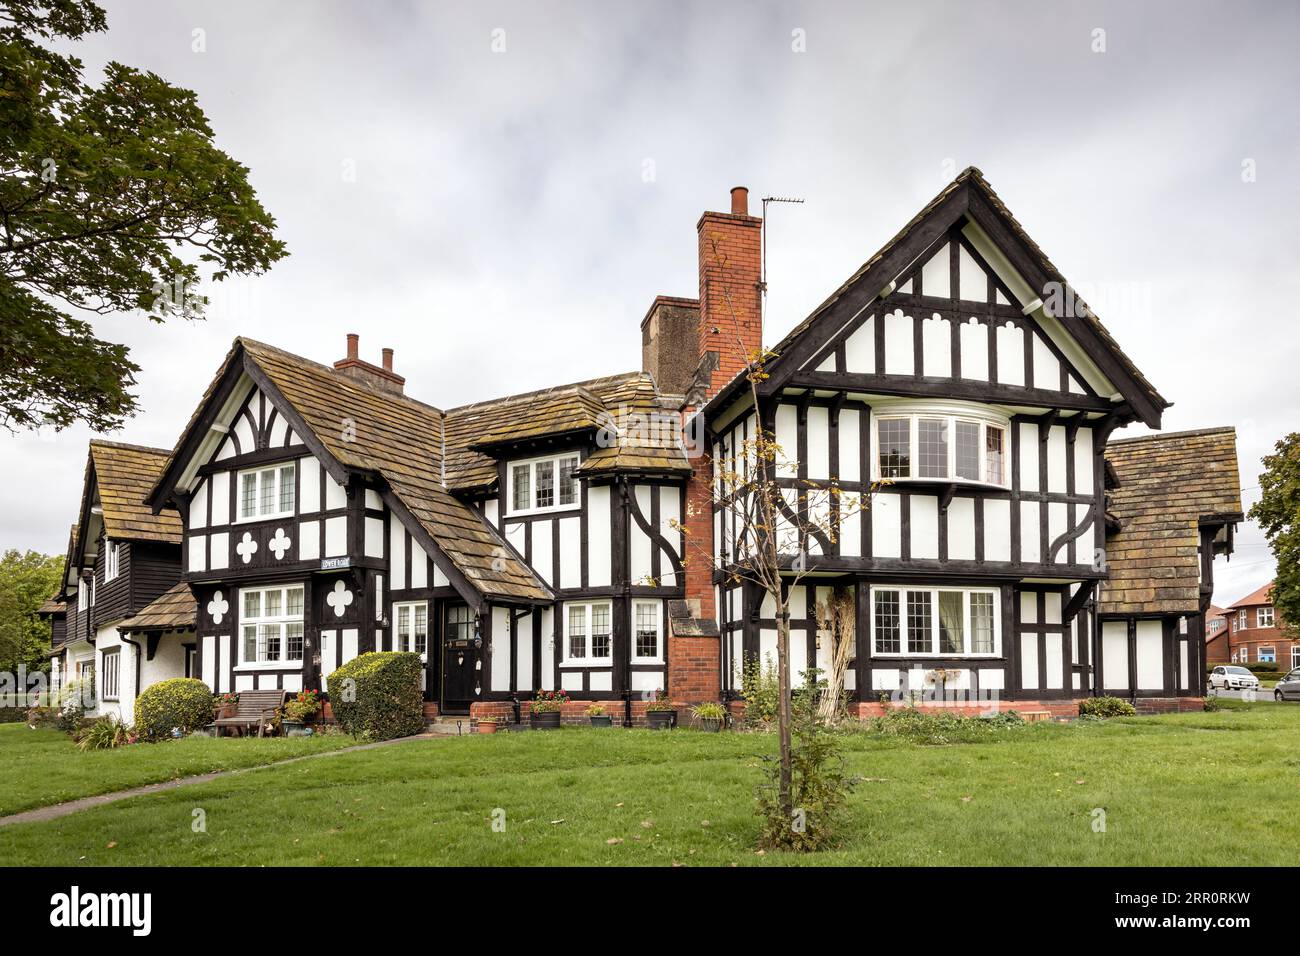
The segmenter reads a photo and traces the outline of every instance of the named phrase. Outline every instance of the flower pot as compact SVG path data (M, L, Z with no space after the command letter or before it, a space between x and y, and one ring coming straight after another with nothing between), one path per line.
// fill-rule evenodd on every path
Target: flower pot
M299 737L308 736L310 733L304 722L299 721L282 720L281 725L281 732L284 737Z
M612 727L612 715L589 715L590 722L592 727Z
M651 710L646 713L648 725L652 729L669 729L675 725L677 716L676 710Z
M234 717L237 713L237 704L228 704L214 708L214 720L218 719Z
M496 721L487 721L479 720L476 725L478 734L492 734L497 731L498 725Z
M706 732L720 732L724 721L720 718L699 718L699 723L700 729Z
M561 712L557 710L530 714L530 722L533 729L558 729L561 724Z

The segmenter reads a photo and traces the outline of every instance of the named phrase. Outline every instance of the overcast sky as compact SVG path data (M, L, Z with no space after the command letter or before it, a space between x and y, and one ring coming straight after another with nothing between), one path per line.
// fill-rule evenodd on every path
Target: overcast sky
M1258 499L1259 458L1300 421L1300 339L1295 330L1300 278L1294 233L1300 206L1300 3L676 3L190 2L108 2L109 32L77 46L92 75L112 58L196 91L223 148L246 165L291 254L264 277L215 286L206 324L154 326L133 315L97 320L100 336L128 343L138 364L141 416L110 438L170 448L234 336L247 334L327 363L342 356L345 333L358 330L365 359L392 345L409 393L442 407L637 368L640 320L654 294L697 294L695 223L703 209L727 209L729 186L807 199L805 205L775 207L769 219L768 342L775 342L908 220L957 170L975 164L1169 401L1164 430L1236 425L1245 507ZM57 435L0 436L0 546L62 552L78 504L89 431L73 428ZM1230 565L1218 560L1215 602L1229 604L1272 577L1272 558L1257 528L1245 524Z

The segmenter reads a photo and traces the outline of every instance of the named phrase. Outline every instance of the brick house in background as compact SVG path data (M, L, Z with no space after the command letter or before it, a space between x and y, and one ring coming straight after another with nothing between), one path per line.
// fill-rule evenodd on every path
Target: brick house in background
M1234 603L1227 611L1229 636L1228 649L1230 663L1275 662L1279 670L1286 671L1300 666L1300 640L1286 628L1286 624L1278 616L1271 599L1273 581Z
M1211 605L1206 612L1206 665L1226 664L1231 662L1227 638L1229 628L1227 619L1228 611L1216 605Z

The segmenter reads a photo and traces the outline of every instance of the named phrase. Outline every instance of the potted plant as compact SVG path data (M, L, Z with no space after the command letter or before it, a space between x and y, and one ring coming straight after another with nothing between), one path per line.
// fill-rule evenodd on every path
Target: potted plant
M234 693L213 694L213 704L214 720L223 718L236 716L239 695Z
M612 726L612 717L605 712L605 706L598 704L592 704L586 708L585 712L589 719L592 727L608 727Z
M718 702L711 701L702 703L692 708L692 713L703 730L709 732L717 732L721 730L727 715L726 709Z
M559 690L551 691L539 690L530 705L530 723L533 729L555 729L560 728L563 705L571 700L565 691Z
M478 733L483 734L492 734L496 732L501 718L489 715L476 717L476 728Z
M651 729L668 729L675 725L677 717L677 712L674 704L663 690L658 690L654 700L650 701L646 709L647 722Z
M321 707L318 693L313 690L304 690L285 703L281 710L281 731L286 736L309 736L311 732L307 725L320 713Z

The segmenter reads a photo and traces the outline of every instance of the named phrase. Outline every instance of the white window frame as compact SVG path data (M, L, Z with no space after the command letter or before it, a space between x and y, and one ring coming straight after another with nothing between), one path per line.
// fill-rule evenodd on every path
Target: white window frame
M393 646L396 651L403 652L409 651L420 654L421 659L428 662L429 614L428 601L405 601L403 602L394 602L392 606L392 626ZM421 651L414 650L413 644L416 630L417 610L423 610L425 619L424 624L425 650ZM402 634L403 612L407 612L408 634Z
M105 538L105 577L106 583L114 580L120 575L120 544Z
M984 587L953 587L937 585L904 584L873 585L869 590L869 600L871 651L873 658L892 659L927 658L962 659L993 659L1002 657L1001 594L999 589ZM939 596L940 592L960 592L963 596L963 652L955 653L940 651ZM931 593L930 624L931 651L909 652L907 603L906 594L909 590ZM899 596L899 651L882 651L877 648L876 592L896 592ZM974 637L971 612L971 597L974 593L992 595L992 630L993 648L991 652L976 652L972 650Z
M1296 642L1291 645L1291 665L1292 671L1300 667L1300 642Z
M1256 625L1260 628L1270 628L1275 626L1275 609L1271 606L1262 606L1256 609Z
M1265 652L1267 652L1273 657L1272 663L1276 663L1277 654L1275 645L1261 645L1258 649L1257 662L1264 663L1269 661L1265 661Z
M1249 645L1238 648L1238 663L1249 663Z
M664 627L664 606L662 600L654 599L636 599L631 602L630 612L631 616L629 632L630 638L630 659L632 664L640 664L661 663L665 652ZM637 654L637 625L638 611L639 607L653 607L655 612L656 634L656 645L657 653L653 656L644 656Z
M612 665L612 652L614 637L612 601L607 600L573 601L564 603L563 624L560 649L561 667L570 668L603 668ZM606 609L610 631L607 655L597 656L592 654L592 609L602 607ZM585 657L570 657L570 622L572 613L575 608L584 608L584 631L582 635L584 641Z
M1247 611L1243 609L1238 612L1237 630L1242 630L1247 628Z
M241 588L238 593L238 626L235 637L237 642L238 660L237 670L280 670L301 669L303 657L291 658L283 656L288 653L289 625L296 623L304 626L303 642L305 651L305 589L302 583L290 583ZM249 660L246 654L246 638L245 627L278 626L282 657L278 659L258 660ZM262 612L257 617L245 618L246 595L253 592L261 593L260 605ZM280 615L270 616L265 614L266 594L277 591L281 593ZM289 593L293 591L303 592L303 613L298 615L287 614Z
M573 459L575 471L581 464L581 455L575 451L561 454L509 461L506 468L507 484L505 502L507 515L544 514L554 512L577 510L581 508L581 491L579 478L573 477L573 502L566 504L560 504L560 462ZM549 506L537 506L538 481L537 476L538 466L550 466L555 503ZM529 470L529 506L525 508L515 508L515 470L526 466Z
M297 460L270 463L257 467L240 470L235 473L236 511L236 524L295 517L298 505L297 486ZM273 497L275 511L261 511L263 476L269 472L275 474L275 491ZM245 476L255 475L254 513L245 515L243 489ZM291 471L290 480L293 484L293 501L289 510L280 510L280 503L282 495L283 473L286 468Z
M98 695L101 700L108 702L116 702L120 700L120 672L121 650L120 646L115 648L106 649L101 652L101 663L98 680Z
M1009 419L985 407L970 407L948 402L928 404L910 402L904 405L892 403L879 406L873 414L871 437L871 472L873 480L921 482L1003 488L1010 488L1010 451L1011 423ZM918 476L920 419L939 419L945 421L947 433L946 476ZM882 478L880 426L883 421L909 421L909 451L908 474ZM957 426L958 422L979 425L977 479L957 477ZM1000 429L1002 434L1001 481L988 482L988 433L991 428Z

